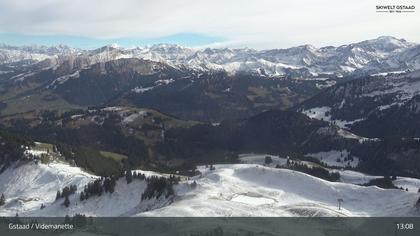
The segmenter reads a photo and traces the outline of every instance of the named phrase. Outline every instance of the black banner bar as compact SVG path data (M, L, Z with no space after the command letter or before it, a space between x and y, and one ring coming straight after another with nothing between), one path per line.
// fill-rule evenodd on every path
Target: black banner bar
M166 236L201 236L242 235L247 236L262 235L266 236L273 235L301 235L306 236L310 235L341 236L370 236L374 235L383 236L420 236L420 218L334 218L322 217L318 218L250 217L229 217L223 218L213 217L179 217L175 218L169 217L134 217L130 218L122 217L97 218L80 216L63 218L26 218L22 217L0 218L0 235L105 235Z

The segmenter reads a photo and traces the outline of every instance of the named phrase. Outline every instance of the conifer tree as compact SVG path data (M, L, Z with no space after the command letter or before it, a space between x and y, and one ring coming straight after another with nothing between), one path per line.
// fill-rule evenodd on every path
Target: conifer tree
M110 186L109 191L111 194L115 191L116 179L113 177L111 177Z
M68 196L66 196L65 199L64 203L63 203L65 207L69 207L70 203Z
M70 188L66 186L66 188L65 186L62 190L62 194L61 195L62 197L66 197L70 195Z
M0 198L0 206L4 205L5 203L5 197L3 193Z
M133 178L131 170L127 170L126 173L126 177L125 175L127 183L128 184L130 184L131 183Z
M416 210L420 210L420 196L415 205L415 207L418 209Z
M109 192L110 190L110 186L111 182L109 178L105 178L105 180L103 182L103 187L105 192Z
M72 194L76 192L77 190L77 186L75 185L71 185L70 188L70 194Z
M265 159L265 161L264 161L266 165L268 165L272 163L272 159L271 156L266 156Z
M61 198L61 193L58 189L56 196L56 200L59 200L57 199Z

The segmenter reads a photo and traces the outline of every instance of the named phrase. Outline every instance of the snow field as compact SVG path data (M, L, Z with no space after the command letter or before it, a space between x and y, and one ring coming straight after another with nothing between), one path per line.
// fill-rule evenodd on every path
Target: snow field
M329 182L303 173L285 169L272 168L271 165L285 163L286 159L272 156L273 162L270 166L263 166L251 161L262 162L266 155L248 154L241 157L250 164L234 164L214 165L215 171L203 166L198 167L201 175L190 178L184 178L179 184L174 186L175 196L169 198L152 199L140 202L141 195L146 187L146 182L136 179L130 184L126 184L125 178L118 180L114 194L105 193L100 197L91 197L83 202L79 200L79 194L84 185L98 177L87 173L79 168L56 162L48 165L31 162L26 163L20 162L0 174L0 191L6 195L6 204L0 208L0 216L13 216L17 213L21 216L58 216L73 215L77 213L93 216L204 216L419 216L413 205L419 197L415 189L420 183L418 179L398 177L395 184L409 187L410 192L393 189L387 190L372 186L366 187L357 185L376 177L353 171L340 171L342 182ZM67 209L62 205L63 199L55 201L56 191L74 183L78 188L77 193L70 196L70 205ZM149 171L140 171L148 176L161 174ZM339 198L344 200L341 211L337 208ZM45 209L40 209L41 204L45 205ZM191 186L196 181L196 187Z

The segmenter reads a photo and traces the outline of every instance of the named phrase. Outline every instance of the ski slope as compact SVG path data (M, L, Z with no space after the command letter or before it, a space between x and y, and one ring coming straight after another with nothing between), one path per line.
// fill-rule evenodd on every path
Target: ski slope
M39 163L31 162L26 163L18 162L0 175L0 193L4 193L6 197L6 204L0 208L0 216L13 216L17 213L21 216L57 216L74 215L78 213L82 213L91 216L129 216L133 210L142 211L156 207L160 207L168 202L164 200L143 201L139 206L141 196L146 186L145 181L135 180L129 186L123 178L118 180L113 194L104 193L101 197L92 197L84 201L79 201L80 193L86 184L100 177L89 174L77 167L70 166L66 163L54 162L47 165ZM67 209L63 205L64 199L55 200L57 191L69 185L77 185L77 193L69 196L70 205ZM46 207L40 210L42 204ZM152 173L146 173L147 176Z
M202 175L195 178L197 185L196 189L188 191L178 191L177 199L171 205L152 211L140 213L139 216L312 216L406 216L419 215L413 207L420 194L398 190L387 190L376 187L364 187L349 183L334 183L322 180L302 173L284 169L279 169L253 164L236 164L234 165L216 165L213 171L200 167ZM337 201L341 197L344 201L342 209L338 211Z
M99 177L90 174L77 167L72 167L65 163L54 162L48 165L34 162L16 164L0 174L0 193L4 193L6 197L6 204L0 207L0 216L13 216L17 213L21 216L59 216L72 215L79 213L92 216L278 216L420 216L413 206L420 195L416 191L387 190L376 187L365 187L353 184L360 181L372 178L354 171L342 172L343 182L333 183L298 172L284 169L279 169L258 164L234 164L214 165L215 171L203 166L199 167L200 175L181 181L175 188L175 196L165 199L153 199L145 201L140 200L146 185L145 181L134 179L132 183L127 184L124 178L118 180L114 194L105 193L100 197L92 197L82 202L79 199L79 194L85 184ZM63 199L55 201L55 197L57 190L74 183L78 188L77 193L70 196L71 205L67 208L62 205ZM398 181L414 190L420 183L418 179L404 178L399 178ZM343 199L342 209L338 211L337 202L339 198ZM161 175L155 172L143 172L149 175ZM45 205L45 209L40 209L41 204ZM266 156L261 154L257 160ZM191 185L195 182L196 186Z
M87 173L77 167L70 166L66 163L53 162L47 165L39 163L22 161L14 164L4 171L0 176L0 193L4 193L6 200L6 204L0 208L0 216L14 215L17 213L20 215L25 215L40 209L42 203L45 205L54 201L56 196L57 190L61 189L66 186L75 185L80 188L97 177Z

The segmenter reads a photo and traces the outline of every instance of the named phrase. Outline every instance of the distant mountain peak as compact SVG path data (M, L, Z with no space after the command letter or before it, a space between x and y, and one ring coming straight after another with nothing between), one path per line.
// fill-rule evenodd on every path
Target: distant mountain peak
M111 43L113 44L106 45L110 48L114 48L117 49L122 47L116 43Z
M332 46L319 48L309 44L283 49L259 50L244 48L240 49L224 48L208 48L202 49L190 48L175 44L157 44L143 47L123 48L116 44L112 44L93 50L84 50L72 48L65 45L59 45L50 47L44 46L17 46L0 45L0 64L5 63L17 62L23 60L41 61L52 57L74 55L82 57L89 64L108 61L123 58L140 58L165 63L175 67L206 71L211 70L224 70L231 74L239 72L257 72L262 71L269 76L281 76L292 75L299 78L312 77L321 74L327 74L339 77L356 73L368 74L399 70L403 71L420 69L420 57L417 52L420 45L390 36L383 36L376 38L337 47Z

